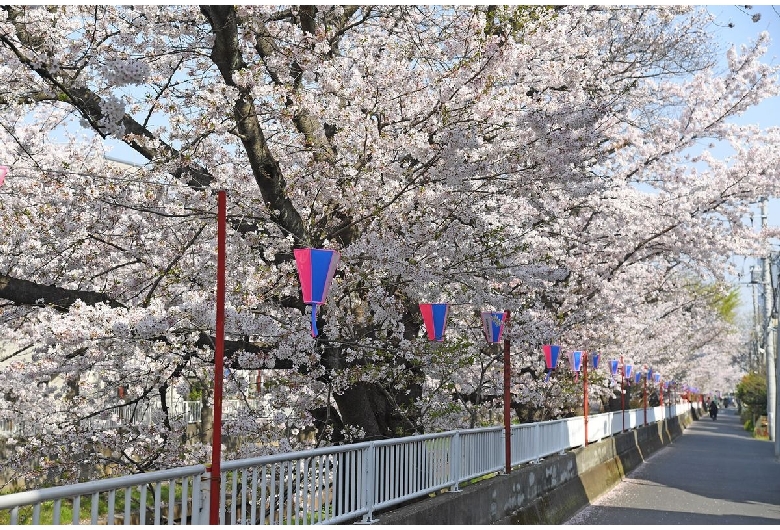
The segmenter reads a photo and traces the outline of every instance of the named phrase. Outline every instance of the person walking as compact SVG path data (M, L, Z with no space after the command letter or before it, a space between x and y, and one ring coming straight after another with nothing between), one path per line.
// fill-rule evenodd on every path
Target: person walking
M709 409L710 416L713 420L717 420L718 409L718 405L716 401L712 400L710 404Z

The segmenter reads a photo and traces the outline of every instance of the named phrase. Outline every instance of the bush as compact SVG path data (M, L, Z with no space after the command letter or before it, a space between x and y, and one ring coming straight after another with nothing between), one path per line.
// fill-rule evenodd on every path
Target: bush
M742 380L737 384L736 391L736 397L742 403L744 416L749 420L753 427L758 417L767 415L767 384L766 377L755 372L743 376Z
M754 427L754 423L752 419L748 419L744 424L744 430L751 432L753 431Z

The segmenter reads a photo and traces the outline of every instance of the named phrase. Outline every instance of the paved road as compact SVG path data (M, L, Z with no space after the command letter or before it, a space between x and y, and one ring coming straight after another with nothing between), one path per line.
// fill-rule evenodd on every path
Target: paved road
M573 516L566 524L594 524L605 525L636 524L737 525L780 524L780 463L774 456L774 442L754 440L741 426L735 409L722 409L714 422L708 417L696 421L674 442L651 456L618 485Z

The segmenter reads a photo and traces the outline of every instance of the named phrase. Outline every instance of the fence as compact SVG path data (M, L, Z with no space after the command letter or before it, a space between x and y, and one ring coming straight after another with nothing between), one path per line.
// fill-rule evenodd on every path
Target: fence
M220 524L336 524L360 519L364 522L374 521L374 512L442 490L457 491L464 482L504 469L503 427L492 427L439 433L317 449L225 462L221 465ZM209 489L214 482L206 466L199 465L0 496L0 524L40 524L68 519L74 524L206 524L209 520ZM516 466L584 445L585 422L583 417L572 418L511 426L512 464ZM594 415L587 419L590 443L622 431L624 422L627 430L644 424L644 409ZM695 405L686 404L646 409L648 423L683 414Z

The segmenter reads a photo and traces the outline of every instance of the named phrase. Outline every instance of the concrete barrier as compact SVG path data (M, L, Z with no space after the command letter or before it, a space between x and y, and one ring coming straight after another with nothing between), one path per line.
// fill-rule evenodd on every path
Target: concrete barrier
M430 498L375 515L377 524L561 524L592 500L609 490L653 453L681 435L694 419L692 412L680 417L639 428L563 454L548 457L538 464L527 464L514 470L508 475L499 475L462 488L460 492L442 492Z

